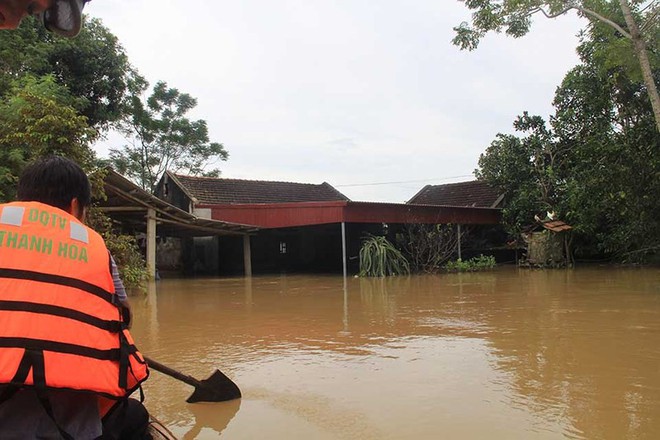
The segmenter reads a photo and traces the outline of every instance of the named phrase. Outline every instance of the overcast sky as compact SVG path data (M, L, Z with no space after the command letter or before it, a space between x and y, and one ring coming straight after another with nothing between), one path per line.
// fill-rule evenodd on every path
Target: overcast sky
M554 20L538 19L529 35L519 40L489 34L475 52L461 51L451 44L454 26L470 17L466 7L456 0L205 0L98 0L87 4L86 13L99 18L118 37L132 63L151 84L161 80L197 98L199 104L191 116L207 120L211 139L223 143L231 157L219 165L223 177L313 183L328 182L353 200L405 202L425 185L471 180L479 158L498 132L511 132L513 119L525 110L548 118L555 89L576 61L577 32L583 23L573 15ZM112 136L98 148L103 156L109 145L120 146L123 139Z

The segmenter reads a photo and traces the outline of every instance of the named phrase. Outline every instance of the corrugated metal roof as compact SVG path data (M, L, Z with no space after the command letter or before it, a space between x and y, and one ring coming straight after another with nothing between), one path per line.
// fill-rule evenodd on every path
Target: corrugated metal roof
M484 182L475 180L475 181L464 182L440 185L427 185L423 188L406 203L410 204L472 207L495 208L499 206L503 198L502 194L496 189Z
M253 226L197 217L170 204L147 192L110 168L106 168L104 182L104 187L107 198L99 202L99 208L115 218L131 226L136 230L142 231L146 229L145 215L149 208L154 209L157 218L159 235L185 236L230 235L238 235L254 233L259 229Z
M572 227L562 221L558 220L553 220L555 221L548 221L542 222L542 226L545 228L554 232L560 232L573 229L572 228Z
M176 175L168 174L177 180L182 188L195 198L195 204L259 204L307 202L348 201L349 199L329 184L325 182L321 184L312 184L288 182L266 181L234 179L199 177Z

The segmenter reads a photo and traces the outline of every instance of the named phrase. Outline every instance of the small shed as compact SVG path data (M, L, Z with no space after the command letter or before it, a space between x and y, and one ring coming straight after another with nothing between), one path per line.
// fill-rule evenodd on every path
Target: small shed
M528 232L522 234L522 237L527 246L527 256L522 265L549 267L557 267L570 265L572 261L570 249L569 231L573 229L571 226L560 220L551 219L537 221L537 226Z

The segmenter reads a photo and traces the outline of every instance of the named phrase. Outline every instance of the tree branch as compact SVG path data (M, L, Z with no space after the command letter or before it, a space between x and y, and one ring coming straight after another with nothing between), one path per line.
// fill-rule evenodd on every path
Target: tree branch
M627 38L632 40L632 35L627 31L617 24L608 18L603 17L603 16L596 12L581 6L572 5L566 7L560 11L552 14L547 13L544 9L540 7L533 9L529 11L529 15L535 14L538 12L542 13L546 18L556 18L566 13L572 9L579 11L586 15L589 15L598 20L611 26Z
M660 14L660 7L658 7L653 10L646 19L646 22L641 25L640 28L640 32L645 32L654 25L656 20Z
M549 14L544 10L540 7L530 11L528 15L532 15L538 12L541 12L546 18L550 18L550 19L559 17L570 10L574 8L573 6L570 6L554 14Z
M571 8L575 9L581 12L586 15L590 15L600 21L609 25L627 38L632 40L632 36L629 32L624 29L619 25L611 20L589 9L579 6L572 6Z
M632 35L616 23L589 9L579 6L575 5L571 5L553 14L546 12L543 8L539 7L530 11L528 15L532 15L540 11L546 18L552 19L560 16L573 9L577 10L581 12L586 15L589 15L598 20L609 25L615 29L627 38L632 39Z

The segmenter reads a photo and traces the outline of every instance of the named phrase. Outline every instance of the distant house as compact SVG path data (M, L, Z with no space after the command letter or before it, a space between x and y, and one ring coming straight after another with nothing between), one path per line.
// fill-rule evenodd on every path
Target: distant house
M181 264L180 246L173 248L169 245L180 240L165 241L166 238L215 236L228 235L239 238L255 233L258 228L195 216L189 209L181 209L151 194L110 168L106 168L102 170L105 197L94 201L97 208L106 213L122 231L138 237L139 244L143 247L149 275L156 278L156 267L175 269L180 268ZM161 245L157 245L157 237L161 238Z
M362 239L367 233L376 234L395 230L397 225L427 223L498 224L501 212L497 209L477 207L452 207L351 201L328 183L315 184L182 176L167 171L156 187L156 196L201 218L257 227L260 231L250 237L213 237L184 240L182 247L183 266L189 273L221 275L243 273L244 267L256 273L279 272L327 272L357 272L357 257Z
M484 182L476 180L465 182L437 185L426 185L406 203L413 204L437 205L446 206L478 207L489 208L501 208L501 206L504 196L501 192Z
M172 180L176 187L186 190L195 200L197 204L204 205L296 203L309 202L346 201L350 199L326 182L320 184L236 179L197 177L178 175L168 172L160 183L166 187Z
M499 209L503 207L504 194L495 188L482 181L476 180L464 182L439 185L426 185L406 203L411 204L465 207ZM463 227L461 234L465 234L463 252L458 257L469 258L483 253L493 255L497 258L498 262L517 261L516 251L506 247L507 235L500 224L477 227ZM460 223L457 228L461 231Z

